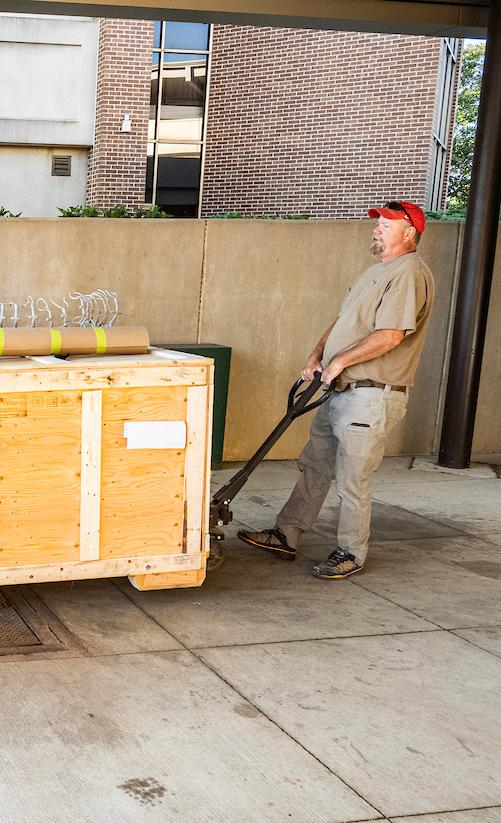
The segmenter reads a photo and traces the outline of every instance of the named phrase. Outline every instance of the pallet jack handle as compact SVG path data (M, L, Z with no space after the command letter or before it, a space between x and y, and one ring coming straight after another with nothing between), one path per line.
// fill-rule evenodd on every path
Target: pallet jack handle
M294 383L288 395L287 410L285 415L268 437L244 466L213 496L210 506L210 519L209 532L213 541L219 541L224 539L224 535L219 527L226 525L232 520L232 513L229 508L229 504L245 484L251 474L269 451L296 418L319 407L328 400L335 385L335 380L326 388L321 381L321 372L316 372L313 380L303 391L299 392L300 387L305 381L301 377ZM312 403L309 402L322 386L325 390L321 397Z

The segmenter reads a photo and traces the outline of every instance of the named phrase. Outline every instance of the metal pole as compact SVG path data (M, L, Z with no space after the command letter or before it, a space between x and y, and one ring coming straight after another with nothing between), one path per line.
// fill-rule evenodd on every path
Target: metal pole
M498 222L501 199L501 0L491 0L485 60L478 116L473 165L465 228L459 280L458 294L439 456L439 464L446 467L467 468L470 462L475 418L498 229Z

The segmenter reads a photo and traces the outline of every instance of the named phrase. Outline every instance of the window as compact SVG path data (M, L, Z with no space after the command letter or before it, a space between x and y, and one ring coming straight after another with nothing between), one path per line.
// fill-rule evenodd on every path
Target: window
M204 129L207 81L210 52L210 28L208 24L168 22L155 22L154 50L152 56L151 86L146 189L146 202L157 204L168 213L181 217L197 217L199 212L201 171L204 141Z
M436 211L442 209L446 193L446 162L448 149L452 134L452 126L451 119L459 51L459 40L454 38L444 38L442 42L442 50L437 91L437 97L433 130L433 136L432 157L428 206L429 210Z

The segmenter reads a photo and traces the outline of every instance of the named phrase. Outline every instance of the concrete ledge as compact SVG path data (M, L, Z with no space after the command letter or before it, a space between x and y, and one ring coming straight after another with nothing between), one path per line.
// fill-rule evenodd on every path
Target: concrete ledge
M436 456L430 456L426 457L414 457L409 468L414 470L443 473L457 475L462 477L478 479L483 478L498 478L498 474L491 464L472 462L469 468L465 469L458 469L445 467L438 465Z

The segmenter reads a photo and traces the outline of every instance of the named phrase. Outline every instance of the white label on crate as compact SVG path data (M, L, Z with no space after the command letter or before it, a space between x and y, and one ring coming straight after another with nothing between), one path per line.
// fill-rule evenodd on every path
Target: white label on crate
M186 423L183 421L154 421L150 422L142 421L136 422L124 422L124 436L127 441L127 449L170 449L179 448L184 449L186 445Z

